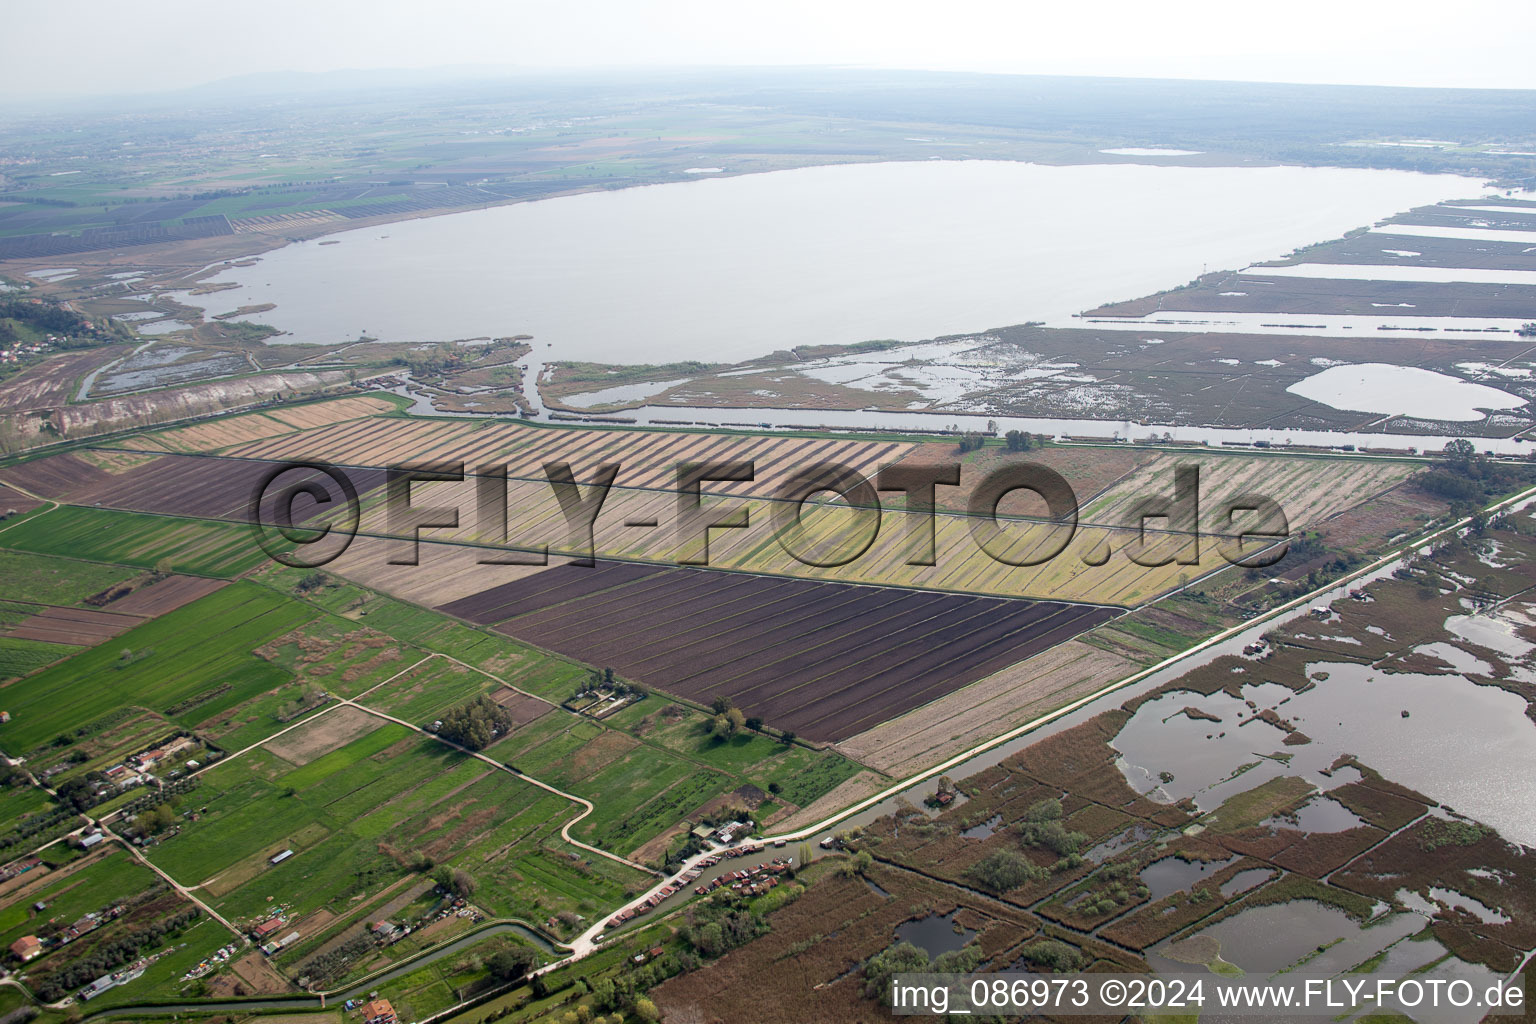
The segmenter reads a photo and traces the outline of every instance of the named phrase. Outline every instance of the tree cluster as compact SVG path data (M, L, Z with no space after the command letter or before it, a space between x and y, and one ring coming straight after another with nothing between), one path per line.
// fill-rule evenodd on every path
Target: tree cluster
M1088 839L1086 834L1069 830L1062 822L1063 810L1059 800L1048 799L1037 802L1028 809L1016 830L1022 844L1031 847L1044 847L1062 857L1075 857Z
M0 300L0 321L12 320L38 330L64 336L95 336L97 332L85 317L51 301L35 302L29 299L12 299Z
M513 716L502 706L483 695L445 713L437 733L441 737L473 751L482 750L500 736L510 731L514 724Z
M682 937L703 957L714 958L751 941L769 930L768 922L732 896L714 898L699 905L688 913L688 922L681 930Z
M102 800L93 787L107 781L106 776L99 771L92 771L83 775L72 778L59 785L55 791L60 802L82 813Z
M890 984L895 975L906 973L972 973L985 959L979 943L973 941L960 949L945 953L931 960L923 950L908 942L902 941L870 957L864 964L864 993L867 998L884 1000L888 997Z
M1033 436L1026 432L1018 430L1008 430L1004 436L1005 448L1011 452L1027 451L1034 447L1035 442Z
M1416 476L1414 480L1419 488L1448 501L1454 514L1465 515L1497 496L1513 488L1528 472L1486 459L1467 439L1456 439L1447 444L1439 465Z
M133 827L142 836L154 835L175 824L179 817L173 805L179 801L173 800L160 803L137 814L133 819Z
M1017 850L1003 849L991 854L971 866L965 873L967 877L982 887L997 893L1005 893L1026 883L1046 877L1049 873L1046 869L1036 865Z
M522 977L540 961L536 951L528 946L518 945L511 945L494 954L486 961L486 965L493 976L502 981L513 981Z
M442 888L456 896L467 900L473 897L477 889L477 884L474 878L468 872L461 868L451 868L446 865L437 867L433 875L434 879Z
M984 445L986 439L984 434L974 431L969 431L962 435L958 444L959 451L963 453L981 449Z

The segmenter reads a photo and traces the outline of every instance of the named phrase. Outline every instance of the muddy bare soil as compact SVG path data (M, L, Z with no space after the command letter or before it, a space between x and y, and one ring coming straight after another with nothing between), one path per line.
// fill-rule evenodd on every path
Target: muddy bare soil
M597 570L561 567L445 605L442 609L546 648L615 667L621 674L703 703L727 694L747 713L814 740L836 741L867 729L1085 631L1117 614L1114 609L976 597L687 569L602 563Z

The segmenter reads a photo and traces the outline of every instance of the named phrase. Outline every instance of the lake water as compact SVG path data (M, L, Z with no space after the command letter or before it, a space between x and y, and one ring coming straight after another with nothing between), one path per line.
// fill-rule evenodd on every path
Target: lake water
M1220 691L1208 696L1177 690L1144 702L1112 741L1127 781L1139 791L1166 802L1191 796L1202 811L1215 810L1226 798L1280 776L1299 776L1323 791L1347 781L1325 772L1341 754L1350 753L1391 779L1494 828L1512 842L1536 847L1536 821L1530 814L1534 788L1528 777L1507 767L1536 763L1536 727L1525 715L1525 699L1500 689L1475 685L1455 674L1391 673L1356 663L1321 662L1307 666L1309 678L1326 671L1328 677L1302 694L1270 683L1242 687L1243 696L1293 722L1313 742L1299 746L1284 746L1282 730L1254 717L1245 702ZM1174 714L1189 705L1222 719L1217 723ZM1349 824L1332 818L1321 825Z
M932 959L944 953L958 951L979 932L965 928L954 922L954 911L947 915L931 914L925 917L904 922L896 929L896 941L907 942L923 950Z
M1484 418L1485 410L1515 409L1525 405L1527 400L1499 389L1424 369L1380 363L1332 366L1287 387L1286 391L1337 409L1384 414L1428 414L1439 420L1476 421Z
M852 343L877 338L912 340L1069 315L1106 301L1130 298L1186 282L1206 268L1243 267L1412 207L1482 193L1474 179L1403 172L1312 168L1208 168L1121 164L1050 167L999 161L934 161L820 167L594 193L353 230L330 236L335 245L298 243L268 254L252 267L228 267L211 280L241 285L217 295L221 310L271 301L277 307L259 317L301 342L336 343L367 334L390 342L532 334L541 357L620 363L740 360L799 345Z

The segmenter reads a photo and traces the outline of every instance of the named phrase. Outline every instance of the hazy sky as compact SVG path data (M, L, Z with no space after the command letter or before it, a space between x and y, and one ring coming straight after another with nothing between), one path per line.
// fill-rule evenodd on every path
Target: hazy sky
M897 68L1375 84L1536 88L1536 3L1531 0L1249 0L1056 0L771 0L749 4L720 0L259 0L241 4L191 0L45 0L7 5L0 55L0 94L15 97L159 90L255 72L434 67L462 64L556 67L687 65L838 64Z

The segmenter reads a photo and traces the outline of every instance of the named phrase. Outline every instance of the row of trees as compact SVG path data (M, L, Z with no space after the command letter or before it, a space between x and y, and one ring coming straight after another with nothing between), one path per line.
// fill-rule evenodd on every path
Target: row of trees
M190 907L175 914L157 920L141 928L123 931L107 941L96 944L87 954L35 981L35 992L41 1002L55 1002L76 989L128 963L164 943L176 940L185 928L197 920L201 913L198 907Z
M740 709L735 707L730 696L721 695L714 698L711 707L712 712L711 731L716 738L727 739L740 733L742 728L760 734L764 728L764 720L757 716L748 716ZM793 732L781 732L780 740L787 745L793 743L797 735Z
M1014 429L1006 432L1003 436L1006 451L1013 452L1027 451L1036 446L1035 436L1023 431ZM958 446L961 453L980 449L985 445L988 434L971 430L961 435ZM988 421L988 433L996 434L996 421Z

